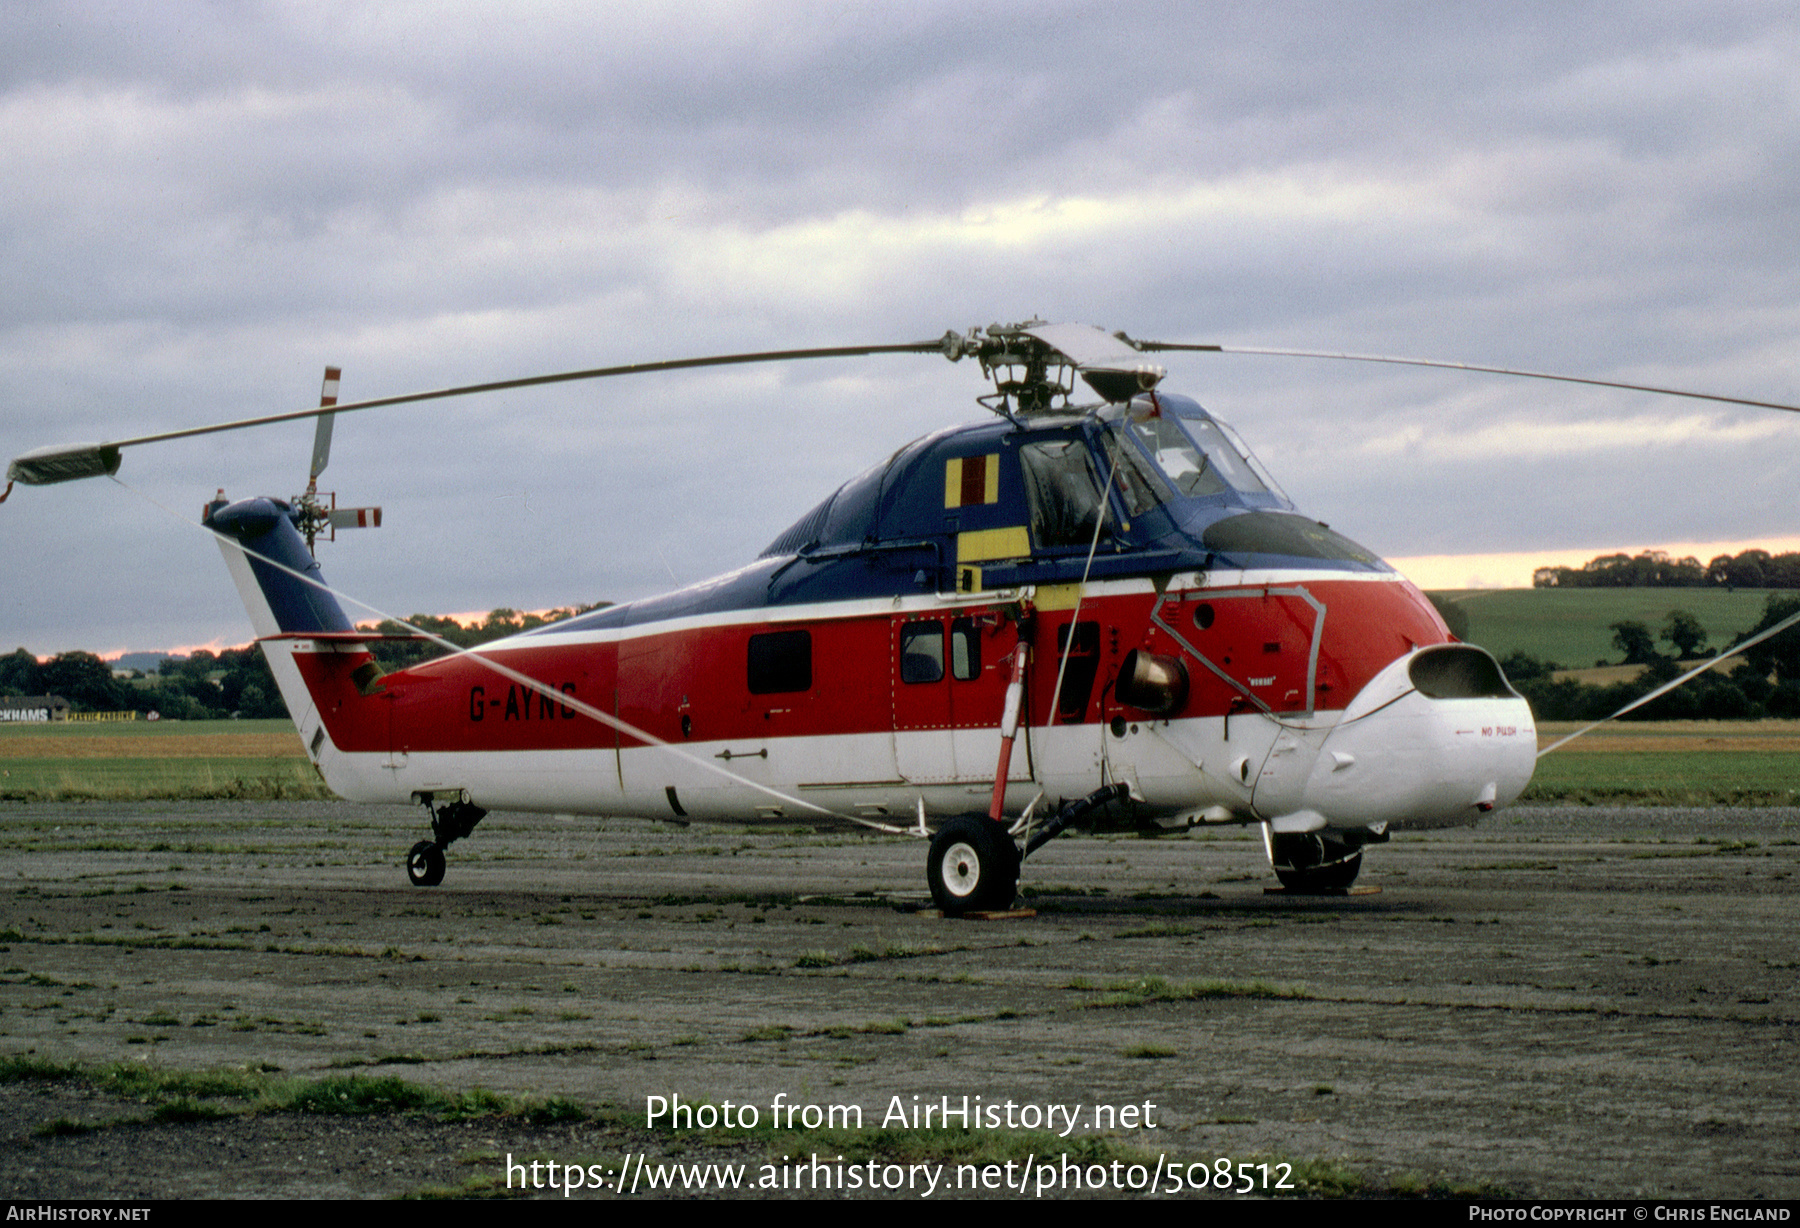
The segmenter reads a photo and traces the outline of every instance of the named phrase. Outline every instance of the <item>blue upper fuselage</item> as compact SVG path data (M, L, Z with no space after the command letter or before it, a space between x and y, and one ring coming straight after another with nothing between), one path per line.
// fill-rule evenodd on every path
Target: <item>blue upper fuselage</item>
M712 612L936 592L992 590L1145 574L1294 567L1360 572L1389 570L1369 551L1300 514L1230 430L1186 396L1138 396L1131 404L950 428L914 442L850 481L778 537L752 564L733 572L662 596L606 608L543 630L556 632L626 626Z

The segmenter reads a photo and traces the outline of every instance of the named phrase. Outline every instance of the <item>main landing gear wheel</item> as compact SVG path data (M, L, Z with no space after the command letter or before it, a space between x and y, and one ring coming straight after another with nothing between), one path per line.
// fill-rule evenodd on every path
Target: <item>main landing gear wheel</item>
M416 843L409 852L407 859L407 869L410 880L414 886L429 887L439 885L445 876L446 863L444 852L437 843L427 840Z
M432 840L422 840L411 848L406 858L408 876L413 886L428 887L439 885L444 878L446 866L445 851L450 844L469 835L488 811L468 801L465 791L456 790L438 794L421 792L414 795L431 817Z
M1361 845L1352 845L1314 833L1276 835L1273 840L1273 867L1279 880L1289 891L1301 894L1326 894L1347 891L1354 883L1360 871L1363 850Z
M968 912L992 911L1008 908L1016 897L1021 858L1017 847L1001 825L984 816L960 816L947 821L932 838L927 864L927 877L934 902L946 916L958 916Z

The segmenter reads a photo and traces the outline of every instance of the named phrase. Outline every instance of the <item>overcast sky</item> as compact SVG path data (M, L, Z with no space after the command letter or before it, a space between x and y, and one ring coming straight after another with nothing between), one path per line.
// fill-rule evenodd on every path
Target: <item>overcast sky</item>
M113 438L312 404L326 363L343 366L345 400L530 373L717 352L922 339L996 320L1075 319L1158 339L1444 357L1800 401L1800 24L1790 3L1232 4L880 4L30 3L0 9L0 460L46 443ZM321 548L334 584L390 613L484 610L639 597L741 564L841 482L920 433L981 417L978 370L932 357L891 357L569 386L343 418L324 487L385 509L386 526ZM1800 533L1800 417L1544 383L1306 360L1170 355L1168 381L1238 427L1304 510L1386 556L1594 553L1671 542L1779 541ZM190 525L211 493L292 495L305 485L309 424L128 451L120 479L16 490L0 511L0 651L120 650L245 642L250 629L213 544Z

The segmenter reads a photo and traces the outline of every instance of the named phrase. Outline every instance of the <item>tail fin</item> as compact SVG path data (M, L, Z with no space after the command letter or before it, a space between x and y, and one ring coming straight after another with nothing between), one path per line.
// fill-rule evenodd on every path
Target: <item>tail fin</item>
M385 749L385 735L377 740L381 745L343 747L326 727L325 716L337 714L347 699L355 700L380 673L335 597L322 584L321 570L297 529L295 510L280 500L259 498L229 503L222 496L207 506L204 524L219 534L219 543L279 689L310 758L336 793L357 800L375 800L343 751ZM295 650L304 644L321 694L315 694L303 673Z
M354 632L355 628L330 592L307 580L322 582L322 572L297 529L295 513L287 503L265 497L229 503L222 496L209 505L203 523L221 535L220 546L259 639L281 634L334 633Z

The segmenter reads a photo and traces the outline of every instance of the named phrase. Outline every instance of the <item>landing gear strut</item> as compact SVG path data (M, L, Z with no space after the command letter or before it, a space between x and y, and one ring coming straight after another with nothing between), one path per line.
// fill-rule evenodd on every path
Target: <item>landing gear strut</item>
M1129 788L1122 783L1103 787L1080 799L1066 804L1039 832L1032 836L1024 851L1026 857L1060 834L1070 825L1077 822L1088 814L1114 801L1124 802L1129 796Z
M408 853L406 863L409 879L414 886L431 887L441 883L446 869L445 848L456 840L468 836L487 811L469 801L466 794L459 790L449 794L418 793L414 796L426 809L430 817L434 839L417 842Z
M946 821L932 838L926 872L934 902L945 916L959 916L968 912L987 912L1009 908L1016 895L1022 860L1068 827L1110 802L1124 800L1129 794L1124 785L1109 785L1066 805L1021 850L1002 824L987 816L963 815Z

